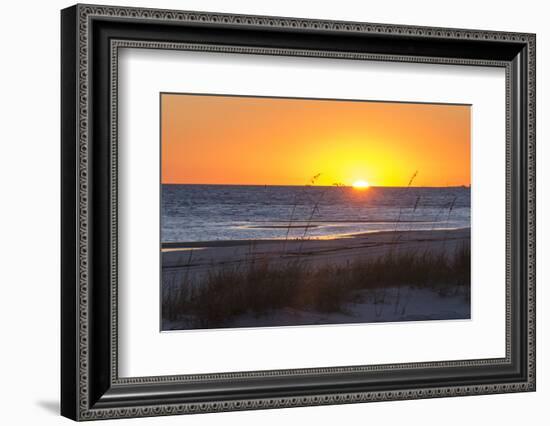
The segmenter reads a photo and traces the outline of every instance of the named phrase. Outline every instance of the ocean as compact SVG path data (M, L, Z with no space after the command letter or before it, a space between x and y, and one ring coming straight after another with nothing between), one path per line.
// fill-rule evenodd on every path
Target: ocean
M366 232L451 229L470 227L470 187L447 187L443 188L421 187L402 188L398 187L372 187L362 190L346 187L297 186L191 185L163 184L161 191L161 242L186 242L234 240L302 238L334 238Z

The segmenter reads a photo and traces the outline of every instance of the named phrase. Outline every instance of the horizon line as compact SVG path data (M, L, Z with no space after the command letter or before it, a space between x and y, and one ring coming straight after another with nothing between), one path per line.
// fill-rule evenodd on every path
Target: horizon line
M187 183L161 182L161 185L176 185L199 186L239 186L262 187L318 187L320 188L331 187L338 188L336 187L354 188L353 185L324 185L292 184L259 184L219 183ZM471 184L464 185L458 184L456 185L448 185L444 186L440 185L409 185L411 186L403 185L371 185L363 189L374 188L449 188L470 188Z

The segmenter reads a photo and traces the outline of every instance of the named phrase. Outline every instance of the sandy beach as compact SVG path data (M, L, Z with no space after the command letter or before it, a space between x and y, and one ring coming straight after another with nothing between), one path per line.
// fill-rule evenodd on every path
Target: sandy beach
M330 324L456 319L470 319L469 263L462 265L460 259L469 258L470 228L447 230L367 233L329 239L226 241L165 244L163 248L163 291L170 314L163 320L163 330ZM378 258L382 261L377 270L372 268ZM199 313L190 314L198 308Z
M390 250L399 253L411 251L418 252L428 251L438 253L443 251L450 254L459 246L470 241L470 228L447 230L380 232L360 234L331 239L283 240L243 240L163 244L162 263L164 274L177 274L188 269L196 273L207 270L213 266L229 266L245 262L269 260L271 264L284 264L297 259L315 265L336 264L346 264L359 259L370 259L382 256Z

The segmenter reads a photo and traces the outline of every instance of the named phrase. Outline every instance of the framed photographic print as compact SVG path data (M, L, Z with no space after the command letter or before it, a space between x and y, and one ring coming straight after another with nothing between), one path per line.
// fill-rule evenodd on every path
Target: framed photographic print
M535 39L532 34L83 5L62 10L62 414L75 420L148 416L527 391L535 391Z
M161 331L221 328L312 325L429 320L470 319L471 240L470 235L470 105L165 93L161 93ZM397 116L399 126L387 126Z

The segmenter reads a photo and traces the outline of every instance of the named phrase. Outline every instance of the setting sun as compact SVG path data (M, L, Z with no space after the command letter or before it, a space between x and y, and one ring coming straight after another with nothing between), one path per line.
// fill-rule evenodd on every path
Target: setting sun
M357 180L359 181L355 181L352 186L356 189L365 189L369 187L370 186L369 183L363 180Z

